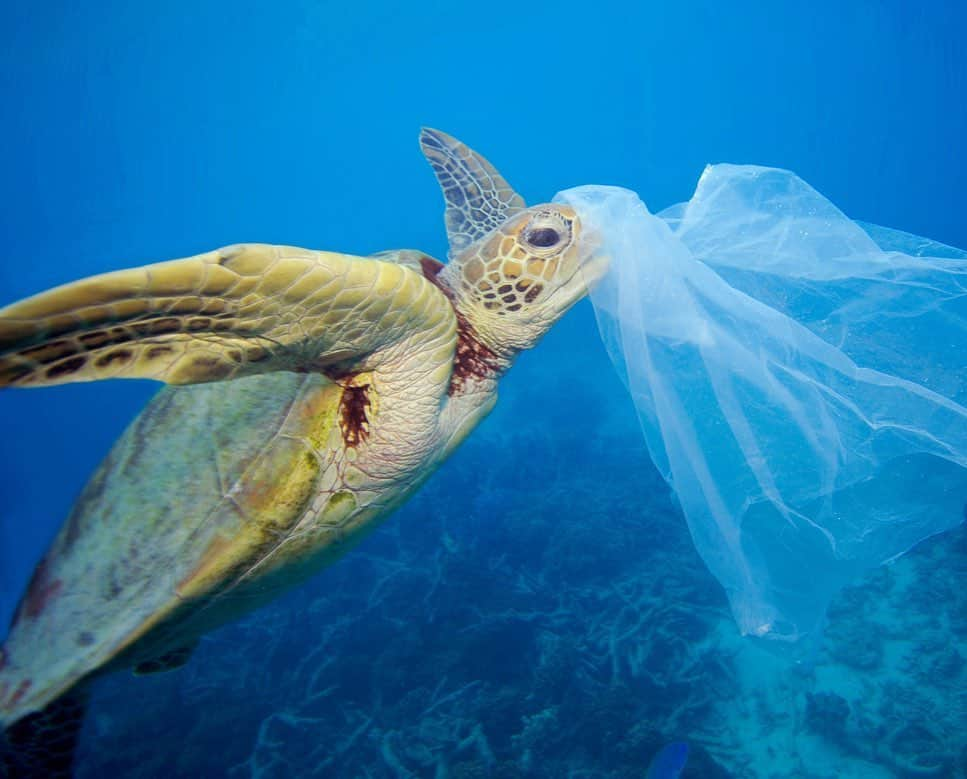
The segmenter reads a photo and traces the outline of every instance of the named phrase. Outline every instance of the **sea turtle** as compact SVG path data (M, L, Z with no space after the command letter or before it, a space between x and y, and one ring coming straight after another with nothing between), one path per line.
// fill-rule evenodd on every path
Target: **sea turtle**
M18 775L68 773L88 680L122 667L148 673L182 665L202 634L253 609L340 557L419 486L495 405L498 380L521 350L532 347L602 273L606 262L570 207L547 204L529 208L485 159L443 132L424 129L420 143L444 193L450 250L446 266L419 251L403 250L362 257L275 245L241 244L184 259L101 275L56 288L0 310L0 386L28 387L111 378L154 378L175 386L162 388L114 446L90 480L28 585L0 655L0 724L6 728L8 770Z

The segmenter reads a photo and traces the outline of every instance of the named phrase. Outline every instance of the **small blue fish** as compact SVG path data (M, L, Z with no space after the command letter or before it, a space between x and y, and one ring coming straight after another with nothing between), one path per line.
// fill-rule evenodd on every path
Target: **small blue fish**
M652 760L646 772L645 779L678 779L685 766L688 756L688 745L683 742L673 742L668 744L659 751Z

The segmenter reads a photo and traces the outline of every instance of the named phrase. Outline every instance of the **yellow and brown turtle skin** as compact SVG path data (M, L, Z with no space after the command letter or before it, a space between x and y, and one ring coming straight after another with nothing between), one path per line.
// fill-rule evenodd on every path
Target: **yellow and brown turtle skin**
M63 286L0 310L0 385L28 387L107 378L153 378L167 383L124 433L92 477L29 584L0 657L0 726L9 727L103 672L127 666L151 671L183 663L202 634L259 606L338 558L412 494L494 406L498 380L520 350L532 346L604 270L574 212L556 204L528 208L487 161L444 133L425 129L420 141L445 193L452 256L446 266L416 251L389 252L367 258L280 246L240 245L182 260L111 273Z

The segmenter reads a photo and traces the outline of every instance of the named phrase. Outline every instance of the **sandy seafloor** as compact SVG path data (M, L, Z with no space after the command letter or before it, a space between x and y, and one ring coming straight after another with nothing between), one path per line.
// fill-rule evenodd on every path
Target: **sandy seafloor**
M416 148L417 128L424 123L454 133L488 156L531 203L583 182L635 188L656 209L687 198L706 162L756 163L793 169L851 216L966 248L967 20L962 3L851 3L426 3L226 2L135 4L106 0L98 4L7 3L0 6L0 242L0 291L4 302L86 275L253 239L359 253L409 245L445 256L441 198ZM603 354L589 304L580 305L506 377L496 411L413 500L346 559L271 606L206 638L185 669L149 677L116 675L97 684L76 764L80 777L574 777L642 777L654 752L674 738L692 745L685 777L967 777L967 528L933 538L838 596L817 652L800 663L737 634L722 590L700 562L674 499L649 462L630 402ZM6 621L34 565L92 469L153 389L148 383L109 383L0 394L0 618Z

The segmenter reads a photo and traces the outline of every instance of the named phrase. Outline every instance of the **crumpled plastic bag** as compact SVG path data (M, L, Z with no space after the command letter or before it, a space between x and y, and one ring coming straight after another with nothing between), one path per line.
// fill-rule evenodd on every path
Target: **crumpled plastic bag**
M967 253L908 234L853 222L792 172L723 164L707 167L691 200L653 216L633 192L613 187L581 187L560 193L554 200L574 206L586 228L597 231L612 259L607 276L591 293L602 337L634 400L652 458L679 499L699 554L725 589L741 632L790 642L821 631L826 607L837 590L866 570L963 521L967 475Z

